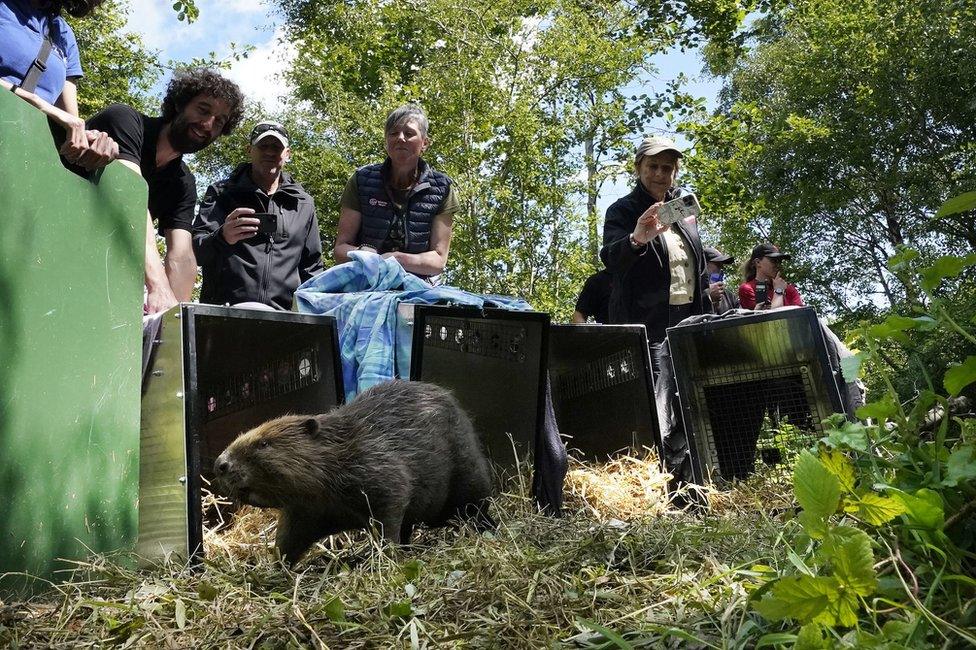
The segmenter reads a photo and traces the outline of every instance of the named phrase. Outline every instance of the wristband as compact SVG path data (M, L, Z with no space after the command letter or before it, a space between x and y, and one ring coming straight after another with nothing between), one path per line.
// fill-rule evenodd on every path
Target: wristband
M628 236L629 243L632 250L635 252L643 248L646 253L647 243L640 244L642 243L638 243L631 232Z

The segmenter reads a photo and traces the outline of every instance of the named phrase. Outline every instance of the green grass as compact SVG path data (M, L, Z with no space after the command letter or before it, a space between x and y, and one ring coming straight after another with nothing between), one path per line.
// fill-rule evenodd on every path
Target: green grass
M787 561L783 522L792 515L780 505L790 504L783 484L755 480L711 497L715 507L705 516L665 509L659 488L664 480L651 461L632 459L594 470L576 466L567 481L567 513L562 519L536 515L526 492L524 475L499 496L493 512L500 524L495 533L479 534L469 527L420 531L409 546L398 549L378 543L363 532L329 538L291 572L276 561L270 549L274 520L269 512L245 511L230 531L207 533L208 560L197 573L177 564L137 572L102 556L80 565L68 581L26 602L0 603L0 644L5 646L270 647L384 648L389 647L468 647L529 648L552 647L753 647L768 627L746 605L750 593L761 581L755 564L779 567Z

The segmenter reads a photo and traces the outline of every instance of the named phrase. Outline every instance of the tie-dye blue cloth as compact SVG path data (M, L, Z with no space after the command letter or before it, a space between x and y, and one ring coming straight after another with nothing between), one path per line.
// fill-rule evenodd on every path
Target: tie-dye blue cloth
M397 318L397 305L401 302L424 304L447 304L482 308L486 306L514 310L531 310L530 304L521 299L495 295L478 295L447 286L433 287L405 270L396 260L365 251L352 251L349 255L352 261L338 265L308 280L297 289L295 296L298 312L334 316L337 320L344 387L347 401L366 388L397 377L408 378L412 339L411 325Z

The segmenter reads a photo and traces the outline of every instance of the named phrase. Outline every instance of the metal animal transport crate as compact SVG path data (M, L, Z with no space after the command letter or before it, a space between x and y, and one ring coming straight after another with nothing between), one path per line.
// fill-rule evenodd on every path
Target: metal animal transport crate
M580 452L586 460L605 461L617 452L660 447L653 397L649 355L645 327L641 325L580 325L552 325L550 329L549 369L555 413L560 432L567 440L567 446Z
M512 467L517 459L532 457L542 426L549 329L549 314L537 312L417 305L414 310L411 379L428 381L450 389L473 420L474 426L483 439L490 458L497 466Z
M834 412L843 412L838 383L838 371L830 365L821 326L812 307L778 310L669 328L668 339L682 420L690 448L695 483L743 479L763 468L789 467L796 454L823 435L821 422Z
M331 317L184 303L164 314L153 348L143 386L139 492L140 496L137 554L143 559L156 559L172 554L188 558L202 554L202 522L201 491L212 474L213 462L223 449L240 433L270 419L287 414L323 413L342 403L343 393L336 321Z

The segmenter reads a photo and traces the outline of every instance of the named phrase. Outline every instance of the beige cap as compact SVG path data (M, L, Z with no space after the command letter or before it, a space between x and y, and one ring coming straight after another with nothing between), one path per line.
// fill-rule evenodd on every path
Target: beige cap
M677 154L678 158L683 158L682 152L673 141L662 136L652 136L644 139L637 147L636 152L635 159L639 160L644 156L654 155L668 150L673 151Z

